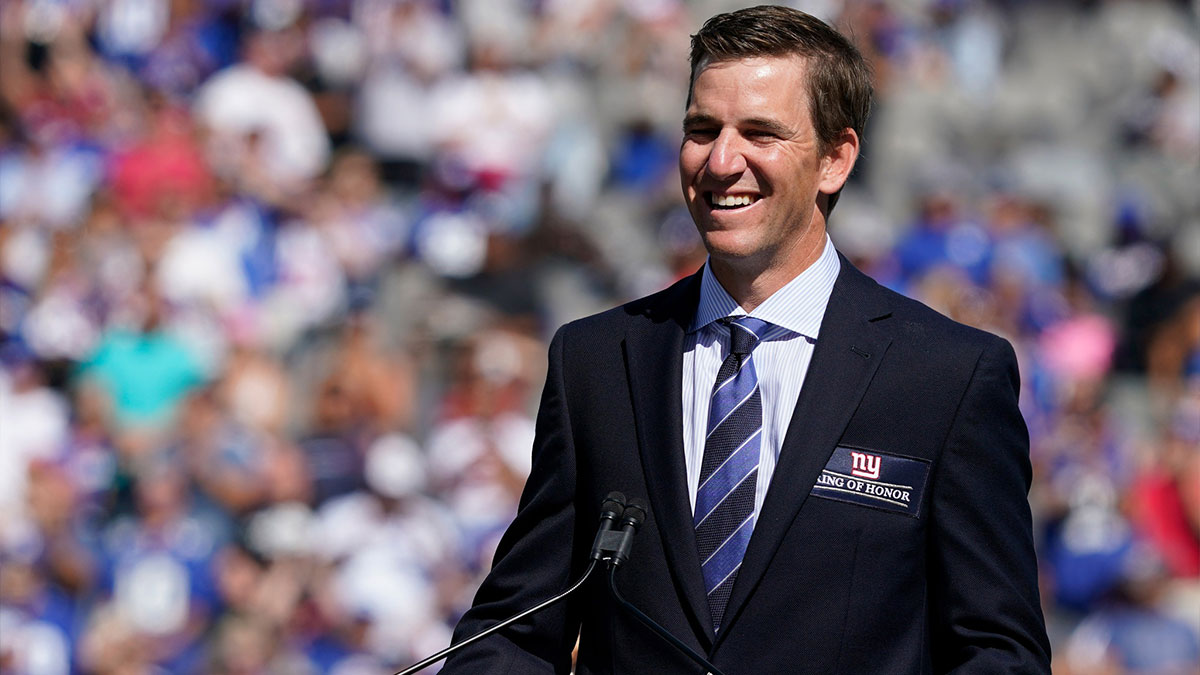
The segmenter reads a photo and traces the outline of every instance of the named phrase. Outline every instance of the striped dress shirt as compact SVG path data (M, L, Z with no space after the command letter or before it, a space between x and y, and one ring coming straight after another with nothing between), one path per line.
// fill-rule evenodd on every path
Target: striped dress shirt
M760 451L754 511L757 520L808 368L832 289L840 270L840 260L827 235L825 249L818 260L753 310L749 315L771 323L774 327L754 351L754 360L763 402L763 440ZM722 287L706 264L702 273L699 305L684 341L682 395L684 449L689 493L694 512L705 441L710 398L718 370L729 349L729 328L717 321L721 318L746 314Z

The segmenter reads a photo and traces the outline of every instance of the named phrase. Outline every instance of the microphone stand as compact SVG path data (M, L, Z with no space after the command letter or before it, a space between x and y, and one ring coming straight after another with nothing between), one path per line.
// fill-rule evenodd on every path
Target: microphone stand
M615 575L620 565L610 563L609 572L609 588L614 597L622 607L628 611L643 624L686 656L706 670L707 675L725 675L717 667L680 640L623 597L617 588Z
M631 499L627 505L623 494L614 491L606 497L601 507L601 522L592 547L589 564L582 576L568 589L553 597L498 623L411 666L395 675L411 675L463 648L505 627L561 601L579 589L591 576L601 561L605 562L609 569L609 589L618 603L658 636L705 669L707 675L724 675L721 670L676 637L623 597L617 588L615 575L618 568L629 559L633 538L647 516L648 506L641 500Z
M598 561L592 560L581 578L572 586L558 595L488 628L421 661L398 673L395 675L411 675L461 649L517 621L546 608L562 600L572 594L586 582L596 568Z
M634 524L624 524L622 531L614 531L614 526L626 511L625 496L619 492L610 492L601 504L600 522L590 555L590 561L584 573L570 588L553 597L525 610L416 663L394 675L411 675L479 640L524 618L540 611L566 598L579 589L591 576L601 560L609 560L623 546L627 558L632 535L641 520ZM644 506L635 505L633 513L641 512L644 519Z

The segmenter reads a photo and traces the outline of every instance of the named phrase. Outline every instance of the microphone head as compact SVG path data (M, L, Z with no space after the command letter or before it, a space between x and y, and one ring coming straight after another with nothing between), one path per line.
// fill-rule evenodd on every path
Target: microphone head
M620 518L625 508L626 498L621 492L613 491L606 496L600 507L602 518L610 518L614 520Z
M633 498L626 504L622 518L622 523L632 525L635 529L641 526L648 514L648 505L642 500L637 498Z

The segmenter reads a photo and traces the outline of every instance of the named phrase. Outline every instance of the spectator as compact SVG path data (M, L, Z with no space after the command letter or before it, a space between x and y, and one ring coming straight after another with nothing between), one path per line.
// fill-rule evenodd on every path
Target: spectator
M271 31L263 30L252 34L246 41L244 61L214 75L196 93L195 116L212 131L208 155L225 177L254 180L246 174L245 161L252 167L260 166L267 189L276 190L282 195L292 195L307 181L317 177L324 169L329 157L329 140L310 93L287 75L303 51L300 35L294 30Z

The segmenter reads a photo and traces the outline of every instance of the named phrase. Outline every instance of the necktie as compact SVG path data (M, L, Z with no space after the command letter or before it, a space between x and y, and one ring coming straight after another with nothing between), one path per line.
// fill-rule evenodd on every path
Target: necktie
M744 316L726 321L730 329L730 351L719 369L710 403L704 454L699 477L694 522L709 606L714 628L718 629L754 525L753 515L762 431L762 401L751 352L770 324L761 320Z

